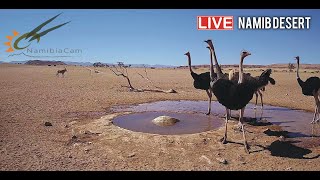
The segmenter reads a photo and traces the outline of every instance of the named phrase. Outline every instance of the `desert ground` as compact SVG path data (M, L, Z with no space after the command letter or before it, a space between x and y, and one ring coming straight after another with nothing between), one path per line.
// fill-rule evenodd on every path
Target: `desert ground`
M91 73L88 69L78 66L67 66L67 71L64 78L55 76L57 69L63 69L63 65L58 67L5 64L0 64L0 170L5 171L28 170L64 170L114 170L118 171L137 170L141 171L158 170L174 171L178 170L223 171L227 170L256 171L273 171L320 170L320 158L311 158L320 154L320 146L308 148L311 152L303 158L293 158L272 156L269 150L261 149L280 139L276 136L268 136L263 133L267 128L274 130L281 130L278 125L264 126L254 126L246 124L248 142L252 147L254 152L248 154L243 150L242 133L232 130L238 121L229 121L228 138L236 143L221 144L220 140L223 136L224 128L199 133L182 135L161 135L135 132L118 127L111 123L112 119L121 113L114 113L109 109L114 106L127 105L166 100L208 100L205 91L195 89L188 69L148 69L148 76L154 84L164 90L173 89L178 93L140 92L130 92L127 87L121 87L128 84L124 78L116 76L107 68L96 68L100 73ZM265 104L280 106L314 112L314 99L303 95L296 79L296 74L279 70L271 74L276 81L276 85L267 85L264 95ZM144 73L144 68L129 68L129 74L133 86L137 88L154 88L151 84L139 76L136 72ZM308 69L305 73L302 68L300 75L303 80L311 76L319 77L320 73ZM244 69L254 75L262 73L253 69ZM208 69L195 69L197 73L203 72ZM45 126L45 122L50 122L53 126ZM225 159L227 163L220 162L221 159Z

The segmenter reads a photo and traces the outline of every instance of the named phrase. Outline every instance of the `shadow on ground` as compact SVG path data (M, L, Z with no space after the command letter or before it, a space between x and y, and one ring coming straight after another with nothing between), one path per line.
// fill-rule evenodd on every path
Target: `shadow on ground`
M291 143L295 143L298 141L282 141L278 140L273 142L268 146L267 147L259 146L265 149L270 151L272 156L281 157L291 158L296 159L315 159L320 157L320 154L317 155L313 157L303 157L306 155L312 153L312 151L308 149L296 146Z

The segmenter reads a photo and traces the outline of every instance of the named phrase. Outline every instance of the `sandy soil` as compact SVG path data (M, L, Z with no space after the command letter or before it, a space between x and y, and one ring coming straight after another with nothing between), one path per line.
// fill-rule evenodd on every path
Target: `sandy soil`
M320 154L320 147L309 148L312 152L304 156L293 158L271 156L271 150L265 148L279 142L277 136L268 136L262 132L268 128L272 130L279 130L278 126L259 126L245 125L248 131L247 137L252 153L246 154L243 149L241 132L233 130L237 122L232 120L229 124L228 139L235 143L222 144L218 141L223 135L223 128L206 132L188 135L172 135L168 136L133 132L114 126L110 121L118 114L112 114L109 108L116 105L123 105L165 100L207 100L206 92L193 88L191 77L187 69L148 69L148 76L153 80L155 85L167 90L172 88L179 93L131 92L120 85L127 85L125 79L113 75L109 69L99 68L100 73L90 74L89 70L82 67L68 66L65 78L59 78L54 75L60 67L34 66L0 64L0 130L0 170L7 170L320 170L320 158L311 158ZM314 101L312 97L303 96L293 73L277 72L271 75L277 81L275 86L267 86L263 101L268 104L312 111L314 110ZM136 70L143 74L143 69L130 69L133 87L144 88L154 88L137 74ZM319 73L301 73L301 77L305 79L310 76L319 76ZM219 162L219 157L227 160L226 164ZM47 121L52 123L52 127L43 125ZM260 74L253 71L252 74Z

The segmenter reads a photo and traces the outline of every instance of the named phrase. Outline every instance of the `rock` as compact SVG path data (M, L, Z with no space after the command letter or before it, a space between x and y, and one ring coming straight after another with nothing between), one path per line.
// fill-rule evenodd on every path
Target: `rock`
M74 147L80 146L80 143L74 143L73 146Z
M205 144L208 144L208 140L205 138L201 141Z
M203 155L198 159L204 160L209 164L211 165L212 163L210 159L204 155Z
M84 130L84 134L90 135L94 134L90 131L86 130L85 132Z
M170 90L166 91L168 93L178 93L173 89L168 89Z
M109 126L113 124L112 122L108 122L104 125L107 126Z
M134 157L136 155L133 151L133 153L131 153L127 156L130 157Z
M52 126L52 123L48 122L44 122L46 123L43 125L48 126Z
M87 130L83 132L85 133L83 134L90 135L97 135L102 134L97 132L92 132Z
M289 167L284 170L293 170L291 169L293 168Z
M280 136L279 139L281 141L285 141L285 137L284 136Z
M85 148L84 150L86 153L90 151L92 149L88 148Z
M228 163L226 159L222 158L216 158L216 159L219 163L226 164Z
M243 156L239 155L238 158L239 161L244 162L245 160L245 158Z
M259 122L264 123L269 123L267 119L263 118L264 119L259 120Z
M160 116L152 120L153 123L159 126L171 126L178 122L179 122L179 120L175 118L168 116Z
M77 123L77 121L71 121L69 124L70 126Z

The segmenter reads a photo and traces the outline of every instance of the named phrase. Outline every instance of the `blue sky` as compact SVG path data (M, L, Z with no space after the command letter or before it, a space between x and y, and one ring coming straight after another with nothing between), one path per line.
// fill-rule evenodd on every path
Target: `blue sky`
M229 10L216 9L162 10L149 9L130 10L112 9L88 10L83 9L75 10L62 9L58 10L51 9L39 10L1 10L0 11L0 61L40 59L70 61L114 63L118 61L122 61L128 64L153 64L176 65L187 65L187 60L183 53L190 50L193 64L209 64L209 53L203 40L212 39L214 43L218 59L220 64L238 64L241 50L248 50L253 54L245 60L247 64L269 64L294 62L293 57L299 55L302 63L310 63L315 64L320 62L320 10L278 10L249 9ZM70 23L42 37L38 44L35 40L31 43L30 48L37 49L60 48L82 49L82 53L76 54L76 57L60 58L34 58L22 56L7 57L10 53L4 51L8 48L3 43L8 41L5 36L12 35L12 30L18 31L21 35L30 31L45 21L60 13L63 13L39 32L71 20ZM312 16L310 30L237 30L237 16ZM197 30L197 19L198 15L229 15L235 18L234 31L203 31Z

